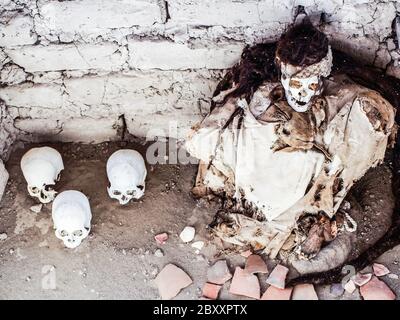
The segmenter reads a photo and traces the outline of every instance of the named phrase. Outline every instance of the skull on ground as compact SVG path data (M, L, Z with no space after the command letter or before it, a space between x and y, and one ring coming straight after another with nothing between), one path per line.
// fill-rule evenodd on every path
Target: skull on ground
M144 160L140 153L134 150L123 149L125 150L118 150L111 155L107 162L107 175L111 186L107 188L108 193L111 198L118 200L121 205L126 205L131 199L139 199L144 195L145 189L145 181L147 172Z
M55 235L64 242L64 245L68 248L75 248L80 245L83 239L87 237L90 231L90 224L92 216L89 202L86 196L79 191L69 190L60 193L54 200L52 211L52 215L55 231Z
M37 148L33 148L24 154L20 163L23 174L27 182L27 188L30 195L39 199L40 203L48 203L54 200L56 193L54 189L55 184L59 180L61 172L64 168L62 157L58 151L50 147L39 147Z

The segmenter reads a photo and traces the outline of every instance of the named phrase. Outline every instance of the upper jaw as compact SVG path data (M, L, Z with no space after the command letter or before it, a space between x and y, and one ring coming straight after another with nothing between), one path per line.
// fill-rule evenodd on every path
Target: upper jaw
M309 108L309 101L308 103L300 102L296 100L293 98L289 99L288 100L288 104L297 112L306 112Z

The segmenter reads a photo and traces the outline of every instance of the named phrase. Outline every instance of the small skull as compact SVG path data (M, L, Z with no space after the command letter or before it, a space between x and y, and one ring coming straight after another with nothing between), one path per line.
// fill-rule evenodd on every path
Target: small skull
M140 153L134 150L123 149L125 150L118 150L111 155L107 162L107 175L111 186L107 188L108 193L111 198L118 200L121 205L125 205L132 199L139 199L144 195L145 189L145 181L147 172L144 160Z
M39 147L37 148L33 148L24 154L20 163L23 174L27 182L27 188L30 195L39 199L40 202L45 204L53 201L57 192L54 189L55 183L59 180L61 172L64 168L62 157L58 151L50 147Z
M79 191L70 190L62 192L55 198L52 209L52 215L56 237L62 240L64 244L67 248L75 248L80 245L83 239L87 237L90 231L92 214L91 213L90 205L87 197Z
M312 76L308 78L299 78L295 76L290 77L282 73L281 82L285 90L285 95L288 103L295 111L299 112L303 112L307 111L310 106L310 102L313 97L320 94L322 90L322 81L320 76Z

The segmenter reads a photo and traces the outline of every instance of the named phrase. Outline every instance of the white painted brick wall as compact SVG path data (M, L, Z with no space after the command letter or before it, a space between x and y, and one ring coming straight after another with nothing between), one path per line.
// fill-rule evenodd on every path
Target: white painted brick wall
M332 44L363 61L385 69L389 73L400 77L399 66L400 52L396 49L391 24L400 8L400 1L346 0L141 0L81 0L59 1L55 0L19 1L0 0L0 100L1 113L0 124L0 158L6 161L10 145L17 135L23 140L51 140L97 142L117 138L122 122L119 116L124 115L128 131L135 135L153 137L159 135L183 138L190 127L207 112L211 95L225 70L237 62L244 46L267 40L277 40L290 22L296 5L304 5L308 14L317 15L324 11L327 23L323 28Z
M156 23L162 23L161 9L156 0L86 0L78 1L40 1L39 10L40 16L36 17L37 24L37 28L51 38L58 37L63 41L72 41L78 33L83 37L102 36L104 32L110 29L118 29L129 28L135 26L150 26Z
M0 32L0 47L2 46L6 47L24 45L30 45L34 44L37 40L37 35L33 33L33 18L26 16L17 16L6 25L1 27Z
M19 65L29 72L53 71L64 70L73 70L92 69L112 71L120 69L126 60L127 56L126 48L109 43L93 45L91 44L69 45L28 46L9 49L5 49L5 53L11 58L13 62Z
M176 43L168 41L134 41L128 43L129 49L131 53L129 63L132 68L143 69L181 70L188 69L199 69L203 68L210 69L226 69L232 67L239 59L244 47L244 44L231 44L207 46L203 45L198 47L192 48L185 44Z
M5 168L2 160L0 160L0 200L2 199L5 189L9 176L9 175L6 169Z

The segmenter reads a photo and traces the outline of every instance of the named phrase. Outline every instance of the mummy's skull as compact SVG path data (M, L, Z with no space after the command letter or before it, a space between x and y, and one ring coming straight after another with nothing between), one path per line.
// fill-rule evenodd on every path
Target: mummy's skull
M92 216L89 202L87 197L79 191L69 190L60 193L54 200L52 208L52 215L56 237L62 240L64 244L67 248L75 248L80 245L83 239L87 237L90 231L91 221Z
M278 55L276 58L280 66L281 74L281 83L285 90L285 94L288 104L297 112L306 112L310 106L312 97L321 94L323 87L323 77L328 77L331 71L333 63L332 62L332 52L330 47L328 47L327 55L318 62L307 66L291 65L293 64L282 62Z
M285 95L288 103L295 111L300 112L304 112L308 110L312 97L320 94L322 87L322 80L320 76L312 76L308 78L298 78L294 76L290 77L282 73L281 82L285 90Z
M54 199L56 192L53 188L60 177L60 173L64 168L62 157L58 151L49 147L41 147L37 148L33 148L24 154L20 163L23 174L27 182L27 188L30 195L39 199L40 203L49 203Z
M109 196L114 199L117 199L121 205L125 205L132 199L139 199L144 195L145 189L145 182L147 171L143 157L137 151L125 149L126 150L119 150L111 155L107 162L107 175L111 186L107 188Z

